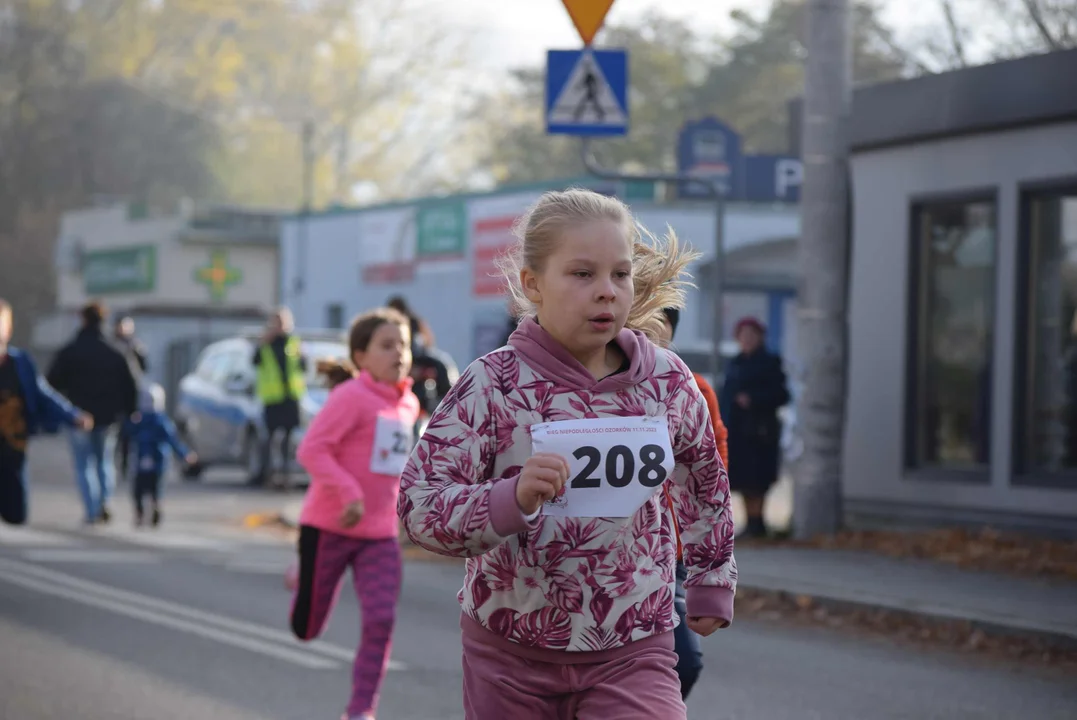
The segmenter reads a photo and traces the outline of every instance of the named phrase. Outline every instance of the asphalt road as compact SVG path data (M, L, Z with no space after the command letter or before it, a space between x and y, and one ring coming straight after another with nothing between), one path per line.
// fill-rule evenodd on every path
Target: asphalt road
M243 490L225 480L171 488L165 527L158 531L133 531L126 522L124 507L112 528L80 530L74 492L63 482L38 479L32 524L28 530L0 529L0 718L6 720L164 720L172 718L298 720L339 717L348 694L351 659L358 631L358 610L347 589L322 640L305 646L291 638L286 625L289 597L281 578L292 553L287 537L241 529L237 521L245 512L270 509L287 497ZM1011 718L1077 718L1077 683L1058 673L871 640L839 632L774 623L742 621L705 642L707 669L689 703L691 719L825 720ZM412 560L407 564L391 669L382 696L380 718L394 720L453 720L461 718L457 592L463 568L454 562Z

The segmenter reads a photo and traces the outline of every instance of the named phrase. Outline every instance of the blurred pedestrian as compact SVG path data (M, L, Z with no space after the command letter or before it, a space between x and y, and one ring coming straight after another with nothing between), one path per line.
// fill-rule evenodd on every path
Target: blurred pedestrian
M387 306L399 312L408 318L411 335L413 392L419 400L421 413L428 418L458 379L459 371L451 356L436 347L434 335L427 322L417 315L402 296L394 296L388 300Z
M49 383L75 405L90 413L94 421L92 430L71 430L70 435L76 478L82 496L86 523L108 522L111 518L109 503L115 486L115 436L117 427L137 409L137 391L135 375L125 355L104 337L102 327L106 313L104 306L97 302L89 302L81 310L82 326L73 340L59 351L47 375Z
M280 454L283 472L288 473L290 468L292 435L300 424L300 402L307 392L306 379L307 360L302 354L300 339L294 335L294 321L290 310L282 307L270 315L261 342L254 351L252 362L256 368L256 394L263 406L263 414L266 433L262 447L260 468L249 480L254 485L264 484L272 468L272 444L276 436L280 436Z
M734 335L740 347L740 353L729 361L721 394L720 409L727 428L730 459L729 472L731 490L742 494L746 505L747 525L744 535L750 538L766 538L767 530L763 517L764 501L769 490L778 479L780 456L781 422L776 412L791 400L781 358L765 348L766 327L754 317L745 317L735 325Z
M39 374L29 354L9 345L13 326L13 311L10 304L0 298L0 519L9 524L22 525L28 520L28 493L26 471L26 454L28 439L34 435L54 432L61 426L78 427L89 431L93 426L93 418L75 408L51 388Z
M687 576L687 569L684 564L679 527L676 514L671 513L672 520L677 541L677 560L675 576L675 593L674 606L680 622L674 632L674 649L678 657L676 669L680 681L682 698L686 700L701 673L703 666L702 648L699 636L690 629L687 620L686 592L683 584ZM727 430L722 421L716 396L710 384L699 373L692 373L697 385L706 401L710 418L714 430L717 452L728 468ZM667 348L672 344L680 317L680 310L674 307L668 307L663 310L664 323L659 338L659 345ZM674 505L666 488L666 499L671 511Z
M136 383L140 385L148 368L147 352L143 345L136 338L134 320L128 315L122 314L117 316L114 325L114 342L127 359L136 378ZM130 453L130 438L121 424L117 439L117 449L115 457L118 477L122 480L128 478L128 460Z
M139 393L139 408L125 423L125 433L131 440L131 461L135 468L132 489L136 526L142 526L145 519L145 501L148 496L152 504L150 524L155 527L160 524L162 517L161 504L162 486L168 465L167 460L169 450L189 466L198 462L197 455L186 447L179 439L174 425L164 412L165 402L165 391L159 384L149 383Z
M396 510L400 475L411 449L412 430L418 418L418 401L410 391L410 331L407 317L387 307L358 316L349 330L350 359L359 373L352 378L350 369L323 367L334 386L320 412L315 416L298 450L298 458L312 478L300 517L299 559L290 624L296 637L309 642L320 635L328 619L343 575L350 565L361 612L362 634L353 669L353 687L344 720L373 720L389 657L402 571Z

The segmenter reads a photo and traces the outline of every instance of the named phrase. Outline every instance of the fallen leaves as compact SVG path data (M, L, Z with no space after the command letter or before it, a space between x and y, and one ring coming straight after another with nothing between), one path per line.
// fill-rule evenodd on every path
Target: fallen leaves
M884 531L847 531L831 536L824 536L805 542L789 542L795 546L821 549L867 551L898 558L926 559L970 569L1031 576L1064 578L1077 581L1077 542L1010 533L985 528L980 530L944 529L914 532Z
M1062 646L1034 636L1011 634L977 626L967 621L932 618L913 613L841 603L822 602L809 596L742 588L737 588L735 614L737 618L829 628L852 634L864 635L960 652L1077 670L1077 646Z

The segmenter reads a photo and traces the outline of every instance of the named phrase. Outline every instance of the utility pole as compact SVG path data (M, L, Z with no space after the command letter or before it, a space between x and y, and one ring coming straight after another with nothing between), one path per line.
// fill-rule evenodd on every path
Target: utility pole
M300 313L298 305L301 298L305 299L308 234L309 218L312 206L314 161L313 150L314 124L311 119L303 120L301 133L302 171L302 203L297 231L296 255L297 259L297 273L293 285L293 314L298 317Z
M849 231L848 136L852 87L849 0L807 0L807 51L801 149L804 173L801 201L800 265L804 274L799 299L799 338L803 370L802 394L798 402L799 423L802 427L804 450L795 474L793 522L795 537L804 538L835 532L841 528L841 459L843 437L847 343L846 319Z

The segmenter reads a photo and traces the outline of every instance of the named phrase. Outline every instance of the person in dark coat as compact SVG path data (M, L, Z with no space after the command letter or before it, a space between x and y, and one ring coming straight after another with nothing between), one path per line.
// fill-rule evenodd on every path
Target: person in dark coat
M148 364L146 348L139 342L135 335L135 326L133 318L128 315L119 315L114 322L114 342L127 359L136 378L136 382L141 385L143 377L148 369ZM128 477L128 460L130 452L130 437L126 431L126 423L121 425L118 437L115 461L118 475L122 480Z
M412 366L411 376L414 382L412 390L419 401L422 413L429 417L459 378L459 372L454 360L445 352L436 347L434 335L429 325L414 312L404 298L398 295L390 298L387 302L387 306L399 312L408 318L411 332Z
M771 486L777 481L779 469L781 424L776 412L791 400L780 356L766 350L765 343L766 328L757 318L742 318L735 326L734 335L742 351L728 363L719 403L722 418L728 429L729 477L731 491L741 493L746 505L748 524L745 536L750 537L765 537L766 531L763 516L764 499Z
M100 303L90 302L82 310L82 327L72 342L59 351L47 375L49 384L76 406L93 416L93 430L72 430L70 437L76 476L84 505L86 523L108 522L110 518L109 502L114 489L115 428L137 410L137 387L135 375L126 357L101 331L106 311Z

